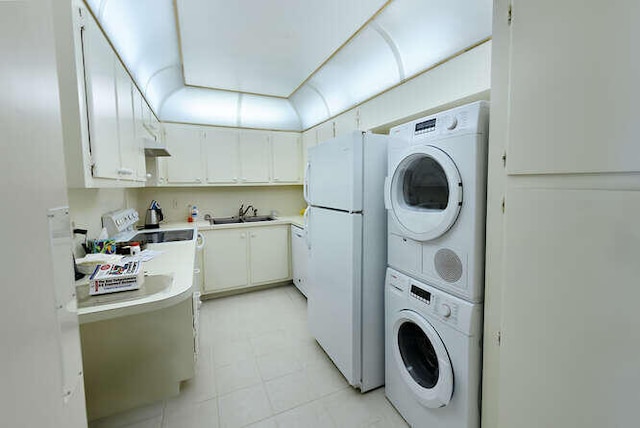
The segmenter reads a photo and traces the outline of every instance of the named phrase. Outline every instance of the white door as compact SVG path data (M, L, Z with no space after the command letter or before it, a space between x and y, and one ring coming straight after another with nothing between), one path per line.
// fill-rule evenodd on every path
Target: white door
M239 162L238 135L237 131L230 129L224 129L208 128L205 133L205 137L203 143L203 152L205 157L206 167L206 179L208 183L217 184L227 183L231 184L239 182Z
M290 133L274 132L272 135L272 162L273 168L272 181L275 183L296 183L300 182L300 176L301 172L300 163L301 154L300 137L298 133Z
M358 385L361 379L361 306L362 220L362 215L310 207L308 216L308 230L310 243L309 270L310 287L308 297L308 319L311 332L351 385Z
M89 125L89 140L94 162L93 174L95 177L116 179L120 178L118 172L120 164L115 69L116 58L109 44L98 27L90 16L87 16L84 28L82 32L82 39L85 80L86 84L87 110Z
M531 428L536 427L624 427L637 425L640 344L638 340L640 289L640 229L637 222L640 215L640 146L638 142L637 102L640 97L640 57L636 54L639 31L640 2L629 0L590 3L588 7L576 0L561 2L551 0L521 1L501 0L496 3L493 49L487 249L487 274L484 361L483 426ZM506 19L512 6L511 26ZM506 169L501 158L506 151Z
M307 282L308 250L305 240L305 232L302 228L292 225L291 228L291 254L293 277L294 285L307 297Z
M305 180L305 198L310 205L335 209L351 212L358 212L362 210L363 174L363 136L361 132L356 132L332 139L309 149L309 156Z
M411 148L399 157L399 161L391 168L393 172L385 188L387 203L392 217L405 236L420 241L425 241L437 238L446 232L455 222L459 213L462 200L462 183L459 172L452 159L441 149L426 145Z
M225 229L227 230L205 231L203 233L206 239L205 247L203 252L204 262L204 289L207 293L245 286L248 284L248 259L247 244L248 238L246 229Z
M285 226L276 226L272 227L256 227L246 229L249 236L251 284L256 285L281 281L287 281L290 277L290 250L289 227Z
M139 174L138 169L140 166L139 159L144 156L140 150L140 146L136 137L136 127L133 107L132 84L130 77L120 62L116 60L116 78L118 121L118 128L120 152L120 167L118 170L118 174L122 180L139 180Z
M190 125L172 124L165 124L167 143L167 147L172 155L166 159L167 171L167 183L186 184L186 183L197 184L202 183L203 169L203 165L201 153L201 144L202 132L200 127Z
M438 333L426 319L412 310L403 310L394 315L392 341L394 362L402 379L414 395L415 399L427 408L437 408L445 406L450 402L453 393L454 381L452 366L447 350Z
M246 130L240 132L240 139L239 143L241 170L241 183L268 183L270 178L269 169L270 160L269 139L267 132Z

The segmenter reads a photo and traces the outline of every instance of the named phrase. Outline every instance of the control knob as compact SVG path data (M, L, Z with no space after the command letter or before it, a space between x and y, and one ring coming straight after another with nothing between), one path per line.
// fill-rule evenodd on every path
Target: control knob
M448 318L451 316L452 310L451 312L451 307L447 304L443 303L442 305L441 303L440 310L441 314L444 318Z
M448 130L452 130L455 129L458 124L458 120L456 116L450 116L446 118L445 125Z

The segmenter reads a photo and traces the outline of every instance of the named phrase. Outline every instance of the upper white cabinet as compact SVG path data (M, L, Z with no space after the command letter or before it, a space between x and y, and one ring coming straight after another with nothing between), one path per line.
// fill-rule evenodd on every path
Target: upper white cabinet
M72 123L82 130L66 139L65 145L68 167L75 171L83 170L82 187L140 186L146 179L146 173L143 142L139 133L135 106L141 97L131 78L111 47L108 41L97 24L85 9L80 8L78 12L73 54L77 81L77 105L81 106L79 111L69 109L69 115L76 115L72 121L70 117L63 117L63 123L67 130L71 129ZM76 180L71 179L72 186L78 185ZM74 175L73 171L67 175Z
M275 183L297 183L301 181L301 136L298 134L275 132L272 135L272 157L273 173L272 178Z
M241 164L241 177L240 179L242 183L268 183L270 180L270 166L268 160L270 158L269 147L269 136L266 132L247 130L242 130L240 133L240 139L239 143Z
M205 131L205 136L203 144L203 152L206 164L206 182L213 184L234 184L239 182L240 178L240 165L238 141L239 136L237 130L222 128L210 128Z
M201 148L204 135L200 127L178 124L165 124L165 136L168 148L171 154L166 161L166 167L167 173L166 180L168 184L199 184L203 183L204 170L203 166Z
M165 128L165 137L171 157L158 159L158 185L202 185L215 186L244 185L249 186L302 184L302 159L301 134L297 132L275 132L166 123Z
M115 66L116 58L109 44L95 23L91 18L87 18L82 33L82 45L84 60L84 71L89 139L91 154L93 158L93 173L95 177L115 179L119 178L117 172L120 167L120 159L118 135L118 119Z

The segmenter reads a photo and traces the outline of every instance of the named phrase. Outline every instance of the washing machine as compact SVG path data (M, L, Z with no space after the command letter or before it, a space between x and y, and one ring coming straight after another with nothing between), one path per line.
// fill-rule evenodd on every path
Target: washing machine
M454 295L473 302L482 302L484 290L484 270L488 128L489 102L480 101L423 118L392 128L391 134L397 138L391 139L388 154L388 173L385 183L385 205L388 211L388 265Z
M480 415L482 304L472 303L448 294L388 267L385 286L385 393L388 399L413 428L476 428L480 426Z

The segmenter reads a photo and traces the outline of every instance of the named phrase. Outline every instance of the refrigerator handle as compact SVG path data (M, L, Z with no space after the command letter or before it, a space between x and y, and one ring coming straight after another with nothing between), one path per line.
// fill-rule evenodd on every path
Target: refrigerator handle
M303 196L308 205L309 203L310 205L309 194L309 177L311 164L308 161L305 166L304 177L304 181L303 183L304 187Z
M310 211L310 207L309 207L305 210L303 218L304 224L304 231L305 241L306 245L309 250L311 249L310 234L309 223Z
M387 210L391 210L392 209L391 204L391 177L387 176L386 178L385 176L384 187L384 205Z

